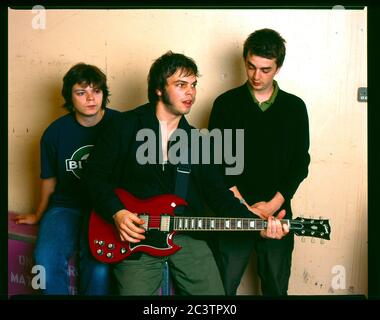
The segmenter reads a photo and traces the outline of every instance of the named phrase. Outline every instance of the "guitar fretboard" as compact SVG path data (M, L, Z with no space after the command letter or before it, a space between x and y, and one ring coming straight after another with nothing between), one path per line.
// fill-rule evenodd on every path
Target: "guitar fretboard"
M267 221L259 219L239 218L235 218L197 217L172 217L172 229L178 231L205 231L209 230L220 231L238 231L261 230L265 229L267 225ZM286 220L282 220L283 223L287 223Z

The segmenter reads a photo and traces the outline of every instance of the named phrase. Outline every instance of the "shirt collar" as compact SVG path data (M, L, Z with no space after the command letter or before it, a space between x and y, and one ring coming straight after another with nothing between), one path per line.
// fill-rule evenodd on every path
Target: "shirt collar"
M261 103L257 100L255 96L252 88L247 81L247 86L252 97L254 102L257 104L262 111L266 111L274 102L277 96L279 89L279 88L278 84L276 80L273 80L273 85L274 89L270 98L267 100Z

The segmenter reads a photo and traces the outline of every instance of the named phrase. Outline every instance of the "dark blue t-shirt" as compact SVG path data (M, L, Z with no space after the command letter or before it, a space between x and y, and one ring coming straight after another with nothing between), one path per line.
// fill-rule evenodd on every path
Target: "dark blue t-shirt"
M83 192L80 181L83 170L82 170L101 130L111 119L120 113L118 111L106 108L105 113L102 119L97 125L90 127L82 126L75 118L74 113L67 114L54 121L45 131L42 136L40 144L41 156L41 173L40 177L43 179L56 177L57 181L55 190L50 199L49 206L77 207L86 207L87 198Z

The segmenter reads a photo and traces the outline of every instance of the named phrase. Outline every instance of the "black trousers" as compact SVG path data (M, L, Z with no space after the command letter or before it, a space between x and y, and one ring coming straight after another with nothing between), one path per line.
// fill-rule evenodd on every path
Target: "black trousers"
M280 240L269 239L265 239L260 236L259 232L224 232L216 238L213 246L215 258L219 269L225 290L227 295L235 295L253 250L256 250L258 266L258 272L261 282L261 288L263 295L272 296L276 296L287 295L289 281L291 269L292 254L294 246L294 235L290 233Z

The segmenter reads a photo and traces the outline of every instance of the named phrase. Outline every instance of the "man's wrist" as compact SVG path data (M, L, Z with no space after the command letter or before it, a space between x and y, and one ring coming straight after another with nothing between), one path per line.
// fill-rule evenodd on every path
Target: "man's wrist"
M281 193L279 192L277 192L274 197L270 200L270 204L273 210L273 212L275 212L279 210L285 201L285 200Z
M122 210L119 210L114 214L112 216L114 220L116 219L117 215L123 211L125 209L120 209Z

